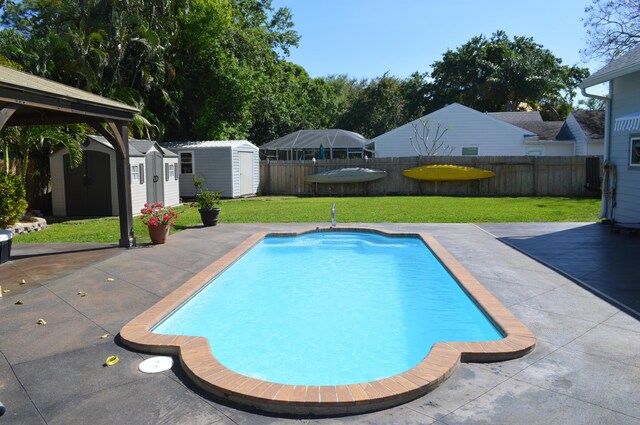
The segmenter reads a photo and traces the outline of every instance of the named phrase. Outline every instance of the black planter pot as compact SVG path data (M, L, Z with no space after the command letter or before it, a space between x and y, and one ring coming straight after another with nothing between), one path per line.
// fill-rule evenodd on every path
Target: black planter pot
M12 233L8 231L2 230L0 233L0 264L10 261L10 255L12 240Z
M198 209L199 211L204 228L205 227L215 226L218 221L218 217L220 212L220 208L215 208L211 210Z

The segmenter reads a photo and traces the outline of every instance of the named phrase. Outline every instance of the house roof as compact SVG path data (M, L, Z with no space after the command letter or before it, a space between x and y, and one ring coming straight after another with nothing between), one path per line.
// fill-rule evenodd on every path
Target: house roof
M144 157L151 147L157 144L156 142L151 140L133 139L129 139L129 157ZM91 135L86 136L92 140L103 145L108 148L114 150L113 146L103 136ZM159 146L161 151L165 157L177 157L177 154L167 149L163 149Z
M529 121L517 126L528 130L535 134L541 140L554 140L559 139L558 137L564 123L563 121L543 121L539 122L535 121Z
M523 112L520 111L516 112L488 112L487 115L491 116L514 125L519 126L520 123L527 122L542 122L543 120L541 115L539 111L529 111Z
M574 117L587 137L590 139L604 139L605 115L605 110L574 110L570 112Z
M569 140L574 138L567 131L563 131L564 121L544 121L539 111L531 111L519 112L489 112L488 115L500 120L504 121L533 133L530 137L536 137L540 140Z
M258 148L262 150L295 149L318 149L322 145L326 148L354 148L363 149L369 141L363 136L357 133L340 129L319 129L317 130L299 130L262 145Z
M256 147L252 143L246 140L228 140L224 141L174 141L162 142L160 146L170 149L188 148L190 149L213 148L225 148L229 147L233 148L245 145L250 145Z
M130 146L132 146L144 154L146 154L151 148L155 146L161 152L164 157L177 157L178 155L166 148L162 148L156 141L150 140L130 139Z
M613 60L608 64L584 80L579 86L581 88L586 88L594 86L634 72L640 71L640 45L621 56Z

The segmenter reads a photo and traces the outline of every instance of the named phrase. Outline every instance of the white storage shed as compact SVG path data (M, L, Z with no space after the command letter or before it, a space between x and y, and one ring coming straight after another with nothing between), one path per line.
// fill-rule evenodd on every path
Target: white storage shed
M118 215L118 199L115 154L113 147L102 136L88 136L84 144L83 162L79 167L71 168L68 150L63 148L50 155L52 206L54 216L105 216ZM169 207L180 203L179 190L178 158L176 154L160 147L156 142L150 141L130 139L129 148L131 180L131 196L132 214L139 214L145 202L161 202Z
M197 193L192 181L194 177L205 178L205 185L209 190L222 192L222 196L226 198L232 198L255 195L258 191L260 175L259 164L259 152L258 147L246 140L235 140L231 141L200 141L178 142L165 142L161 145L173 151L179 155L180 185L180 197L185 198L191 198Z

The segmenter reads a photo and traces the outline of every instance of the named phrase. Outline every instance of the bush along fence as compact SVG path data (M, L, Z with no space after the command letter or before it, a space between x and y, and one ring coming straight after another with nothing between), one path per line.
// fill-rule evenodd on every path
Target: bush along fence
M504 157L492 156L470 157L432 156L427 157L375 158L365 159L361 158L308 161L261 161L260 168L261 191L263 195L338 196L430 195L465 196L553 196L592 197L599 196L599 182L602 176L601 158L580 156L570 157ZM496 176L488 179L464 181L420 181L403 176L403 171L417 166L435 164L450 164L480 168L495 172ZM334 169L362 167L387 171L386 177L372 182L343 184L320 184L305 182L305 176ZM600 173L586 172L595 169Z

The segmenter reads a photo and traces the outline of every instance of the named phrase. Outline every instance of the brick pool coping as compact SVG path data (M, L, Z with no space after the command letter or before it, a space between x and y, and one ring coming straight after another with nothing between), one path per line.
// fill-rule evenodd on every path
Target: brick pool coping
M235 248L197 274L152 307L132 320L121 329L120 336L125 344L137 350L167 355L178 355L182 366L188 376L201 388L208 392L237 404L273 413L292 415L337 415L361 413L378 410L401 404L422 396L436 387L451 375L460 362L486 362L506 360L521 357L534 349L536 342L535 336L449 253L443 246L427 233L395 233L363 228L339 228L332 231L350 231L371 232L390 237L419 237L505 336L502 340L482 342L441 342L434 344L428 355L416 366L402 374L366 383L329 386L312 386L277 384L241 375L223 366L212 353L207 339L201 337L153 334L151 328L188 300L216 276L221 273L251 248L267 236L289 236L328 230L320 229L294 233L258 233L248 238Z

